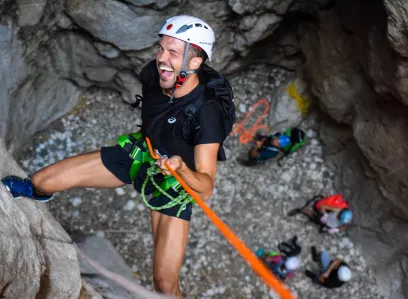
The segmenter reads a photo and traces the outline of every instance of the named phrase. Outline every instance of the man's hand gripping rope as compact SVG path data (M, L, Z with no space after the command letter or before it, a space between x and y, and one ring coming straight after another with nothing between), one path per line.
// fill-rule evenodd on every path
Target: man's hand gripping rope
M182 186L194 199L206 215L213 223L231 244L240 254L248 264L265 282L272 289L283 299L294 299L296 298L283 283L278 280L245 244L234 233L204 202L182 179L172 168L167 159L163 159L162 161L170 173L179 181ZM154 159L160 159L160 156L154 153L150 140L146 136L146 142L148 146L150 153Z

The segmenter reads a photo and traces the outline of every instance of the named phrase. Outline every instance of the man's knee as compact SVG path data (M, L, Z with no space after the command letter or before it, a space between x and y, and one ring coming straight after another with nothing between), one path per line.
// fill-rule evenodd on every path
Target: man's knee
M171 275L170 276L168 272L167 275L163 273L164 274L156 274L155 272L154 277L154 287L156 291L166 294L171 294L171 295L175 294L178 290L178 279L174 279L174 276Z

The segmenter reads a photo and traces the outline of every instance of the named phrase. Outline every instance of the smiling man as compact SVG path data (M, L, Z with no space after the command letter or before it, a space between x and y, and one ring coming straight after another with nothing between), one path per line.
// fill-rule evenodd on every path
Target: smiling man
M226 116L221 99L216 99L216 94L228 94L232 103L232 94L228 82L218 73L203 63L207 58L211 60L214 43L214 34L209 25L200 19L189 16L177 16L166 21L159 32L160 40L156 60L150 62L142 71L140 76L143 86L142 133L150 138L154 147L162 154L171 158L161 158L157 163L165 175L170 174L164 165L166 161L203 200L209 199L213 192L217 161L226 159L221 145L230 132L235 116L233 104ZM152 226L155 243L154 272L154 280L156 289L172 295L181 296L178 286L178 277L187 243L188 232L192 209L189 203L179 216L175 217L180 206L152 212ZM149 203L154 206L161 206L170 201L164 195L153 198ZM198 110L192 120L188 120L188 112L193 107ZM144 176L140 171L141 180L135 180L141 182ZM204 103L196 104L204 98Z
M230 132L235 119L234 103L230 85L224 77L204 63L207 58L211 60L215 41L214 33L209 25L200 19L190 16L177 16L167 20L159 32L160 39L156 58L145 66L139 76L143 86L142 125L141 132L128 135L123 135L118 138L118 145L68 158L48 166L33 174L31 179L12 176L1 179L4 185L14 198L28 197L38 201L46 202L53 197L53 193L73 188L85 187L90 188L113 188L133 183L136 189L140 191L152 162L144 142L144 137L149 137L153 145L163 156L156 163L161 181L167 182L170 174L164 165L166 161L203 200L208 200L213 192L217 161L226 159L222 144ZM177 297L182 297L178 282L179 274L187 244L190 220L192 213L192 203L178 204L168 207L171 200L165 194L152 189L153 197L147 204L151 210L151 221L154 246L154 285L156 290ZM166 189L168 194L175 197L184 191L176 184Z

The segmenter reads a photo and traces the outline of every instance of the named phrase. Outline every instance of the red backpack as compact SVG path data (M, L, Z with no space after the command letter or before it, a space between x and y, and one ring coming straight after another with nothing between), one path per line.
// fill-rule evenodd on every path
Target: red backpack
M329 196L317 201L315 205L316 209L319 211L323 205L335 208L344 209L348 208L348 204L340 194L337 194Z

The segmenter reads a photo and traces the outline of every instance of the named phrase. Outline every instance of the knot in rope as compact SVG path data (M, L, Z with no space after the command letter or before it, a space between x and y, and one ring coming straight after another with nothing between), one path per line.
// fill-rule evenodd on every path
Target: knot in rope
M179 217L182 211L186 208L187 204L195 202L193 199L183 188L179 193L177 197L173 197L164 190L155 182L154 177L157 174L161 173L161 169L154 165L147 169L147 173L146 178L142 186L141 194L143 201L147 207L153 210L161 210L171 208L177 205L180 205L176 216ZM146 197L145 193L145 189L149 180L150 180L157 190L171 200L167 203L159 207L150 205Z

